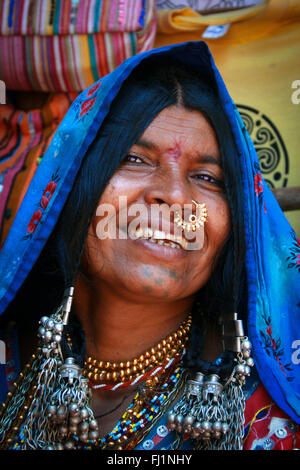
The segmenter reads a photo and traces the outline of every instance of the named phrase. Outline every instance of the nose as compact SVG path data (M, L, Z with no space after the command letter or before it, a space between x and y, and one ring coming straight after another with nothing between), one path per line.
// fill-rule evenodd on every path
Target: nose
M169 171L163 174L156 175L151 182L147 186L144 191L144 198L150 212L148 214L148 222L153 226L159 224L159 229L182 236L182 227L176 222L176 218L185 219L187 215L186 209L189 213L194 211L191 190L189 183L184 172L177 171L173 171ZM155 207L159 212L155 212Z
M149 205L154 204L166 204L169 206L175 205L181 208L183 208L185 204L191 204L193 197L191 193L190 187L186 177L180 170L174 170L172 171L166 171L159 174L156 173L153 178L145 188L144 195L145 202Z

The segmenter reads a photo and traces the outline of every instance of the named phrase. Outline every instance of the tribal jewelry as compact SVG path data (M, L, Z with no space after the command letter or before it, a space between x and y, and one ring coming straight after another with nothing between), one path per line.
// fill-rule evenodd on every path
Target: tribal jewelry
M173 448L179 448L184 436L189 435L194 442L195 449L219 450L242 449L243 443L243 432L245 401L242 389L254 363L251 357L251 344L243 332L242 321L237 319L237 313L231 318L224 320L222 329L223 343L230 350L236 353L231 374L222 382L217 374L211 374L206 376L201 372L196 373L194 377L187 381L184 395L167 415L167 422L170 429L176 431L178 436Z
M111 450L132 450L143 438L167 409L178 395L185 383L185 372L182 367L177 366L171 368L167 375L165 375L155 387L151 387L145 383L140 387L133 400L115 427L109 434L93 443L79 447L87 450L98 449L96 448Z
M70 313L73 293L73 287L65 291L64 302L51 317L41 317L38 333L40 344L37 357L33 357L33 364L27 368L26 374L21 376L20 392L16 386L15 393L9 399L7 407L4 411L5 415L2 419L3 423L12 422L13 417L17 421L12 430L17 434L21 431L23 436L20 445L21 449L61 450L74 448L74 434L80 441L95 440L98 436L98 425L89 406L91 395L91 391L88 386L88 380L82 376L81 369L72 356L64 358L61 346L64 330ZM21 396L24 386L26 392L30 387L30 394L26 395L26 400ZM13 436L11 435L8 444L12 443ZM26 401L26 409L21 405Z
M42 360L39 347L28 362L25 366L16 381L7 395L6 401L1 405L0 418L0 448L3 450L9 449L19 432L33 399L37 387L34 380L41 366Z
M187 230L188 232L192 231L194 232L202 226L203 226L206 221L208 216L207 211L207 209L205 203L198 203L192 199L192 203L196 205L196 213L198 208L200 208L200 214L194 215L196 214L190 214L189 217L188 222L185 222L178 211L175 214L174 222L175 222L177 226L182 228L182 230Z
M101 361L88 357L85 363L83 372L85 377L89 379L92 388L98 388L114 390L138 383L147 379L149 384L157 382L158 376L162 371L170 366L179 356L181 357L187 343L192 319L190 315L180 326L176 331L142 354L137 358L127 361L119 362Z

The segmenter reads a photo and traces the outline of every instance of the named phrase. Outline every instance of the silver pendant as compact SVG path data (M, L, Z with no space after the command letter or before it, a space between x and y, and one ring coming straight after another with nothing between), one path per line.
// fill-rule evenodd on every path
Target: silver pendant
M75 363L74 358L71 357L66 359L65 363L61 366L58 372L59 376L56 389L53 394L49 398L49 404L46 410L49 421L49 426L56 436L56 440L53 444L54 449L74 449L76 446L76 437L80 441L84 443L89 440L94 441L99 437L98 425L90 408L89 404L91 397L91 392L89 388L87 379L82 376L80 367Z
M222 384L218 375L214 374L206 376L199 372L191 379L187 381L185 393L183 397L167 415L167 422L169 429L176 431L179 435L178 443L183 436L188 436L195 441L195 449L241 449L243 442L243 430L245 401L242 388L253 364L251 356L251 344L245 336L241 341L241 352L237 353L232 373L226 383Z
M24 423L24 449L42 449L46 450L59 449L75 449L77 440L84 442L88 440L95 441L98 437L98 425L89 406L91 395L87 379L83 377L81 368L77 365L73 357L69 357L64 360L61 348L61 342L64 327L67 323L71 307L73 288L67 291L66 302L50 317L41 317L38 333L41 343L41 351L43 358L41 369L38 375L36 390Z

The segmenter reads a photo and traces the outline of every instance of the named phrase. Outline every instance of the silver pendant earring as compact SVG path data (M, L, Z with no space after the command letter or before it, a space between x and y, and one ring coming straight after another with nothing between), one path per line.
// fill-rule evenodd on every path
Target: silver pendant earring
M177 431L178 437L175 445L180 445L184 435L188 435L194 442L194 449L201 449L214 450L242 449L243 443L244 418L245 400L242 388L254 362L251 357L251 345L248 339L244 334L241 320L237 320L237 315L233 313L233 317L224 321L222 327L223 344L225 349L236 353L231 374L223 384L217 374L205 375L200 372L196 373L194 377L187 381L184 396L167 415L167 423L170 429Z
M41 343L41 352L43 360L38 379L36 390L25 421L24 430L25 441L24 448L31 449L60 450L76 448L76 442L85 443L89 440L93 442L98 438L98 425L90 408L91 392L89 388L87 379L83 377L81 369L73 357L63 358L61 345L64 329L68 322L72 303L74 288L72 287L65 292L64 301L57 311L50 317L41 317L38 333Z

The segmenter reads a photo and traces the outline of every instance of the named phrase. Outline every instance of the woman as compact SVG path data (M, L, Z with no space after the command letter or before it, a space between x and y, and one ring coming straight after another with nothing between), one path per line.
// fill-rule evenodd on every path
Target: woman
M9 394L2 413L1 448L66 449L146 449L157 448L236 449L257 447L257 430L243 442L244 423L253 431L256 416L261 407L286 426L290 448L297 446L297 424L299 420L299 377L292 355L298 330L299 274L296 261L298 240L262 179L252 143L215 67L206 45L200 42L168 47L136 56L84 92L73 104L55 135L20 208L1 254L2 284L0 294L3 324L13 318L20 331L21 358L26 362L33 347L38 348ZM253 356L257 371L247 380L253 361L242 321L253 345ZM35 343L33 326L43 314L38 329L39 342ZM270 442L267 420L261 441ZM131 211L133 205L141 210L139 215ZM165 209L162 213L151 211L153 207Z

